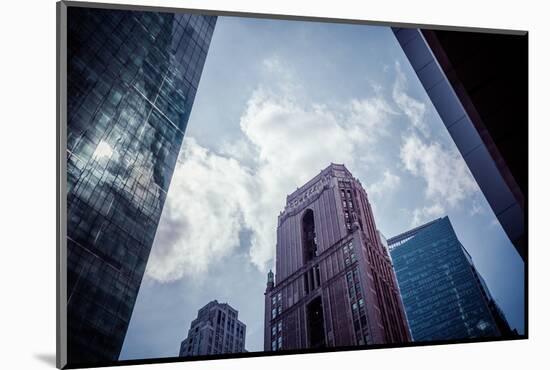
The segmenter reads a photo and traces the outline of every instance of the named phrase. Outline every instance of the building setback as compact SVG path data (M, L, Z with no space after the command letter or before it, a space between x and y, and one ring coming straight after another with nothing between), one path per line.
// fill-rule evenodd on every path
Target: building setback
M269 351L346 346L370 344L405 343L411 340L390 258L377 230L367 195L361 184L343 165L331 164L319 174L287 197L286 206L278 218L276 253L276 276L270 270L265 295L265 317L264 350Z
M67 339L68 363L74 365L117 360L124 340L178 155L217 17L197 15L113 10L68 6L67 13L68 40L67 75L67 317Z
M387 240L389 247L411 331L414 341L452 340L511 335L511 331L502 313L492 298L486 285L474 266L471 258L458 239L448 217L443 217Z
M238 320L238 311L234 309L226 303L219 304L216 299L207 304L199 310L197 318L193 320L186 339L181 342L179 357L203 355L235 353L245 352L246 325Z

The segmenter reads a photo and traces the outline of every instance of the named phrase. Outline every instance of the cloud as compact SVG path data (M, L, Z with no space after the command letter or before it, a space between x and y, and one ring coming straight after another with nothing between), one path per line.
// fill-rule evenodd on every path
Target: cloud
M426 184L425 195L426 200L432 202L432 206L425 206L413 211L413 219L412 224L416 225L429 219L442 215L446 210L458 207L477 192L478 187L463 159L458 152L451 147L445 149L439 142L424 142L416 133L403 138L403 142L400 151L400 157L404 168L412 174L423 179ZM476 213L480 211L474 202L473 209Z
M345 125L350 131L351 137L357 142L365 142L370 144L374 144L382 137L389 135L388 127L392 116L398 114L392 108L387 100L380 96L375 96L369 99L364 99L360 100L356 99L351 100L347 107L347 116L345 119Z
M484 214L486 211L482 204L480 203L478 199L474 199L473 203L472 201L472 206L469 213L470 213L470 216L474 216L480 214Z
M404 137L402 145L400 149L400 157L403 165L411 174L423 178L427 185L425 195L428 200L437 201L441 204L446 204L453 207L470 195L474 193L478 188L464 161L460 155L456 150L443 148L441 144L437 142L426 143L413 133L411 136Z
M176 280L186 275L195 275L206 271L209 264L222 259L230 253L239 244L239 233L245 225L241 204L249 203L254 195L253 179L250 173L234 159L220 156L202 147L191 137L186 136L174 173L147 267L147 275L158 281L169 281Z
M478 187L461 156L452 143L449 147L443 147L440 143L430 139L431 133L425 116L427 109L426 104L414 98L407 94L407 79L398 61L395 65L396 79L393 86L392 97L399 109L408 119L412 127L402 137L402 144L400 148L400 157L403 167L413 175L421 178L426 182L425 197L431 204L413 210L413 226L417 224L442 215L450 208L454 208L477 191ZM473 216L483 211L480 205L474 201L470 212Z
M390 171L386 169L383 174L383 178L379 181L367 187L367 191L370 196L380 197L396 189L399 185L401 181L401 178Z
M443 216L445 212L445 210L441 204L435 202L435 204L416 209L413 212L413 218L411 222L411 227L414 227L431 220Z
M393 86L392 95L394 101L402 112L407 116L412 126L421 132L425 136L429 138L430 134L429 128L425 120L426 104L409 96L406 91L407 85L406 77L401 68L400 64L397 61L395 65L396 73L396 79Z

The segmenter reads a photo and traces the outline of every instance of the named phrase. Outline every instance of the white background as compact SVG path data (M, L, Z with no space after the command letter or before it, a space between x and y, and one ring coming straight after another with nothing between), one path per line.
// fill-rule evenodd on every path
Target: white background
M55 49L55 2L51 0L21 1L2 1L0 28L1 98L0 133L0 249L0 295L0 368L53 368L55 356L55 170ZM313 368L333 369L379 367L415 369L477 369L482 367L503 369L548 368L548 358L543 351L549 351L549 294L547 272L550 259L545 233L549 206L548 143L548 77L550 41L547 23L549 11L543 6L544 2L460 0L447 1L393 0L363 1L341 0L328 2L288 0L205 0L201 1L169 0L127 1L135 4L255 12L476 27L521 29L530 31L529 70L529 146L530 167L529 192L529 255L529 340L520 341L305 355L140 366L135 369L246 369Z

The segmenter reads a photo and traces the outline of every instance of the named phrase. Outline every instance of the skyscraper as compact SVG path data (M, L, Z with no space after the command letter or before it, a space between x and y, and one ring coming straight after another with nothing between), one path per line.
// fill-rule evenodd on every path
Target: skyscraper
M372 344L403 343L411 340L389 254L379 235L367 195L361 184L343 165L331 164L319 174L288 196L285 208L278 217L276 253L276 276L270 270L265 297L265 318L264 349L268 351Z
M207 304L198 311L198 315L196 319L192 321L187 338L181 342L179 357L190 356L235 353L245 352L246 325L238 320L238 311L234 309L226 303L219 304L216 299Z
M504 317L496 317L492 314L501 314L481 277L475 269L471 258L458 239L448 217L438 219L389 239L388 242L405 309L414 341L423 341L465 339L484 337L495 337L501 334L495 319L504 321L501 327L507 326Z
M124 340L180 148L216 21L216 17L198 15L98 9L69 5L67 12L68 35L67 106L67 328L68 363L73 364L117 360Z

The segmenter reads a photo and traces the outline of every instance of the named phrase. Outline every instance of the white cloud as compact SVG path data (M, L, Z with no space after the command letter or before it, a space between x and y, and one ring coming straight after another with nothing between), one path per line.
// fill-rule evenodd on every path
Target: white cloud
M454 207L468 196L474 193L478 188L464 161L460 155L456 150L448 149L443 148L439 142L424 143L417 135L413 134L404 138L403 143L400 149L400 157L405 169L414 175L419 176L425 180L427 186L425 193L427 199Z
M416 209L413 212L413 218L411 222L411 227L414 227L426 222L427 222L444 215L445 210L441 204L435 202L435 204Z
M256 147L252 145L249 140L243 139L242 138L231 142L225 141L221 143L219 150L222 155L235 159L244 165L248 167L253 167L257 158L258 153Z
M393 87L392 96L395 102L400 109L408 118L413 127L419 130L424 136L429 137L430 135L429 128L425 120L426 104L413 98L407 94L406 90L407 86L407 82L406 77L401 68L400 64L396 63L395 67L396 71L396 79Z
M373 184L367 187L367 191L369 196L373 196L378 197L386 195L390 192L396 189L399 185L401 181L400 177L394 174L390 170L385 170L383 176L383 177L380 181Z
M430 131L426 119L426 104L407 95L407 79L399 63L395 63L396 79L393 87L392 96L394 101L401 111L407 116L412 128L403 135L403 140L400 150L400 157L404 168L412 174L421 178L426 182L425 198L433 204L429 206L423 206L413 211L413 220L412 224L416 225L427 220L444 214L447 209L456 207L477 191L478 187L462 158L454 146L444 147L438 142L430 140ZM483 211L480 205L474 201L470 212L473 216Z
M474 199L473 203L472 201L472 206L470 210L470 215L473 216L480 214L484 214L486 211L482 204L476 199Z
M388 126L391 116L397 114L386 100L380 96L376 96L369 99L358 100L353 98L347 107L347 115L345 125L350 132L350 136L357 142L366 142L370 144L377 142L379 138L389 135Z
M239 244L239 233L245 225L241 205L248 203L254 195L251 175L236 160L217 155L200 146L192 137L186 137L174 173L157 232L147 267L147 275L159 281L167 281L176 280L185 275L199 274L205 271L210 263L220 260L234 249Z

